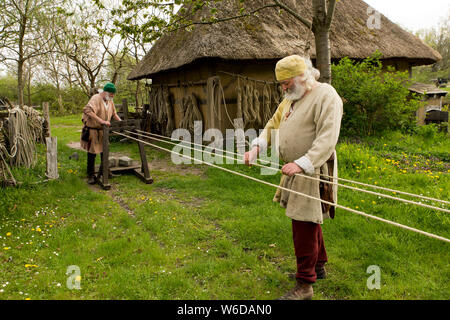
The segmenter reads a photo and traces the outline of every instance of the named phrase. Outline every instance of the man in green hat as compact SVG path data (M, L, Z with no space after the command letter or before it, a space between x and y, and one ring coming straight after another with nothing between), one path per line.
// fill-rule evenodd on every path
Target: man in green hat
M108 83L107 82L100 93L93 95L83 110L82 121L84 125L80 143L82 148L88 152L87 163L88 184L95 184L95 162L96 154L100 154L103 159L103 134L102 125L110 126L110 122L113 117L116 121L121 121L120 117L117 115L114 103L113 98L117 90L113 83Z

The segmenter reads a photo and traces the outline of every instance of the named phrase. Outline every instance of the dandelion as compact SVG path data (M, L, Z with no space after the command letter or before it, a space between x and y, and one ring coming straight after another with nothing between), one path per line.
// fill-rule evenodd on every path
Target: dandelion
M13 234L10 232L9 232L5 234L7 235L5 236L9 237Z
M4 247L3 249L6 250L10 250L12 248L8 247Z

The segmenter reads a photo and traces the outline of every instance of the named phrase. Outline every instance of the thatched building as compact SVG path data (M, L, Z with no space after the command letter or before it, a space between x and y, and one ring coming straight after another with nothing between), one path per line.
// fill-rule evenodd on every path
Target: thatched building
M314 63L315 57L314 39L311 32L300 22L288 13L270 7L258 12L258 17L251 17L232 20L209 25L196 25L192 31L182 30L166 35L157 41L149 52L130 74L128 80L151 79L152 83L149 112L154 126L152 129L169 135L174 128L184 127L192 129L192 120L204 120L204 129L213 128L225 129L233 128L232 119L243 118L246 127L261 128L271 116L281 97L281 92L275 82L274 70L275 64L279 59L292 54L309 55ZM405 31L382 15L380 29L369 29L367 22L369 18L367 4L360 0L343 0L338 2L330 33L332 61L336 61L347 56L354 59L364 59L378 49L383 55L383 63L402 71L409 70L414 66L436 63L441 55L413 35ZM217 3L218 18L234 16L238 13L239 0L225 0ZM311 21L311 0L285 0L286 3ZM245 1L248 11L258 8L267 1L261 0ZM197 21L209 15L210 9L206 8L192 20Z

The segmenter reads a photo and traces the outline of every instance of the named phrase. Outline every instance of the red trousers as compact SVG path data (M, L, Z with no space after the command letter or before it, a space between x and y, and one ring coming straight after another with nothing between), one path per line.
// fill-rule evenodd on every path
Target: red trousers
M328 261L327 258L322 232L320 224L309 222L292 220L293 239L297 264L297 269L296 278L309 283L315 283L317 276L315 270L316 265L323 265Z

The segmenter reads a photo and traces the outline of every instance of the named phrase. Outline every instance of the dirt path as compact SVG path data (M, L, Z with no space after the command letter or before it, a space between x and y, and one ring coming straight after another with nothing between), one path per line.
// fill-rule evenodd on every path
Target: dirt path
M150 171L154 170L158 171L171 172L179 174L184 176L188 174L198 175L204 177L205 168L197 165L188 165L184 164L176 165L171 162L170 158L163 159L155 159L149 162L149 167ZM68 147L85 152L81 147L79 141L75 142L71 142L67 144ZM130 155L126 153L116 152L110 152L110 157L120 157L125 156L130 157Z

